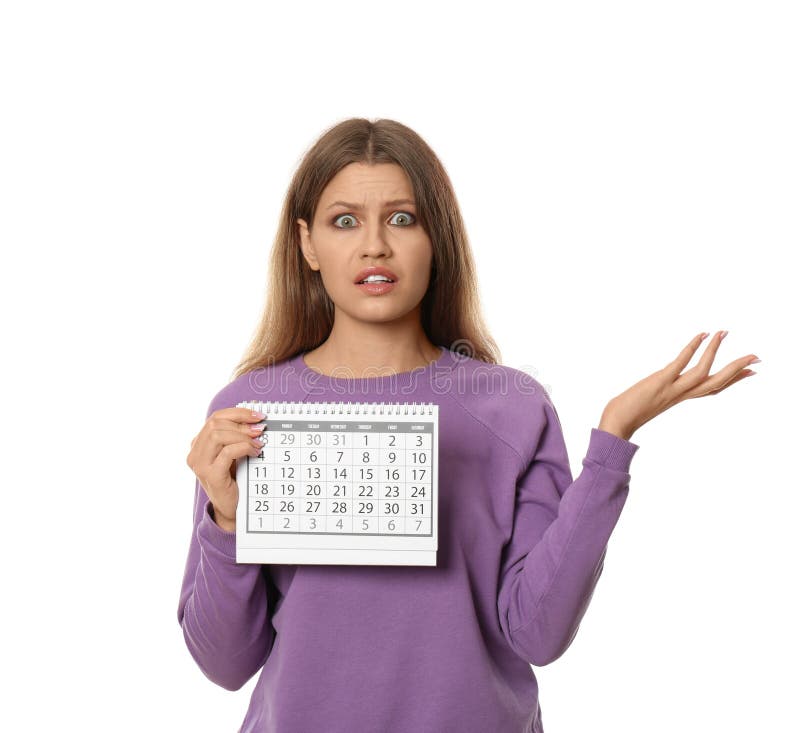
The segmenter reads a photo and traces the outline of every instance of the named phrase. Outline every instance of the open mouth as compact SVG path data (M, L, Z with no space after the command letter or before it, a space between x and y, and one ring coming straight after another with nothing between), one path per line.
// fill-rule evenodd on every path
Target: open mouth
M380 266L369 266L356 273L354 281L355 285L366 285L393 284L397 281L397 276L393 271L386 267Z
M396 284L394 280L387 278L367 278L355 283L358 288L368 295L378 296L390 293L394 288Z

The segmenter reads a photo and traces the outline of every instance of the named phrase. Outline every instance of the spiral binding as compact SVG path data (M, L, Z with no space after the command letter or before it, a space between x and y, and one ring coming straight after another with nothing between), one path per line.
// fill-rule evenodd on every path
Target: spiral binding
M282 415L288 413L314 415L370 414L389 415L433 415L434 403L400 402L395 403L375 402L325 402L317 403L285 401L274 401L270 402L252 401L239 404L247 409L261 412L266 415Z

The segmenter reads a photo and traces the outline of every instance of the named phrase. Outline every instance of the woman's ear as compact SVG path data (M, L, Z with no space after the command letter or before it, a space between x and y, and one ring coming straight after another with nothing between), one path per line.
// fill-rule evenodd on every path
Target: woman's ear
M312 270L318 271L320 269L313 246L311 242L310 233L306 221L302 219L297 219L298 228L300 237L300 246L303 255Z

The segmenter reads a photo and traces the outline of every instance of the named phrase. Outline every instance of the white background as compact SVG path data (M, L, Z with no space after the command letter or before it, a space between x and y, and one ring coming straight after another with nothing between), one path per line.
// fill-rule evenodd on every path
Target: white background
M578 635L566 655L537 673L546 731L788 731L796 729L798 546L796 276L793 264L800 240L799 25L794 2L431 3L185 3L159 2L5 3L0 16L3 365L3 658L7 676L0 728L17 731L237 731L256 678L234 693L205 679L184 645L176 613L191 525L194 479L184 460L212 396L224 386L255 328L264 299L268 257L286 187L304 152L325 128L350 116L395 118L418 131L440 156L455 186L478 265L483 306L505 364L529 372L549 387L564 427L575 474L607 400L670 361L697 332L728 329L713 371L742 355L759 355L758 373L719 395L681 403L635 432L630 496L610 543L605 569Z

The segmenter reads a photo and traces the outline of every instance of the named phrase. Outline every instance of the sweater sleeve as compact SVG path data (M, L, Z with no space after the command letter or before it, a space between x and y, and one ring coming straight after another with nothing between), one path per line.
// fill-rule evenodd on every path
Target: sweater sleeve
M204 674L217 685L232 691L240 689L264 664L274 641L274 631L271 625L267 583L261 564L236 564L236 533L226 531L213 521L211 503L199 480L195 479L193 527L178 606L178 618L188 650ZM211 403L208 414L225 405L219 404L219 394Z
M573 481L559 418L549 396L545 396L540 408L543 412L535 450L529 464L522 467L517 483L512 534L503 550L498 598L498 612L503 633L514 652L530 664L544 666L558 659L572 643L603 569L608 541L620 515L628 494L630 463L639 446L608 432L592 428L581 474Z

